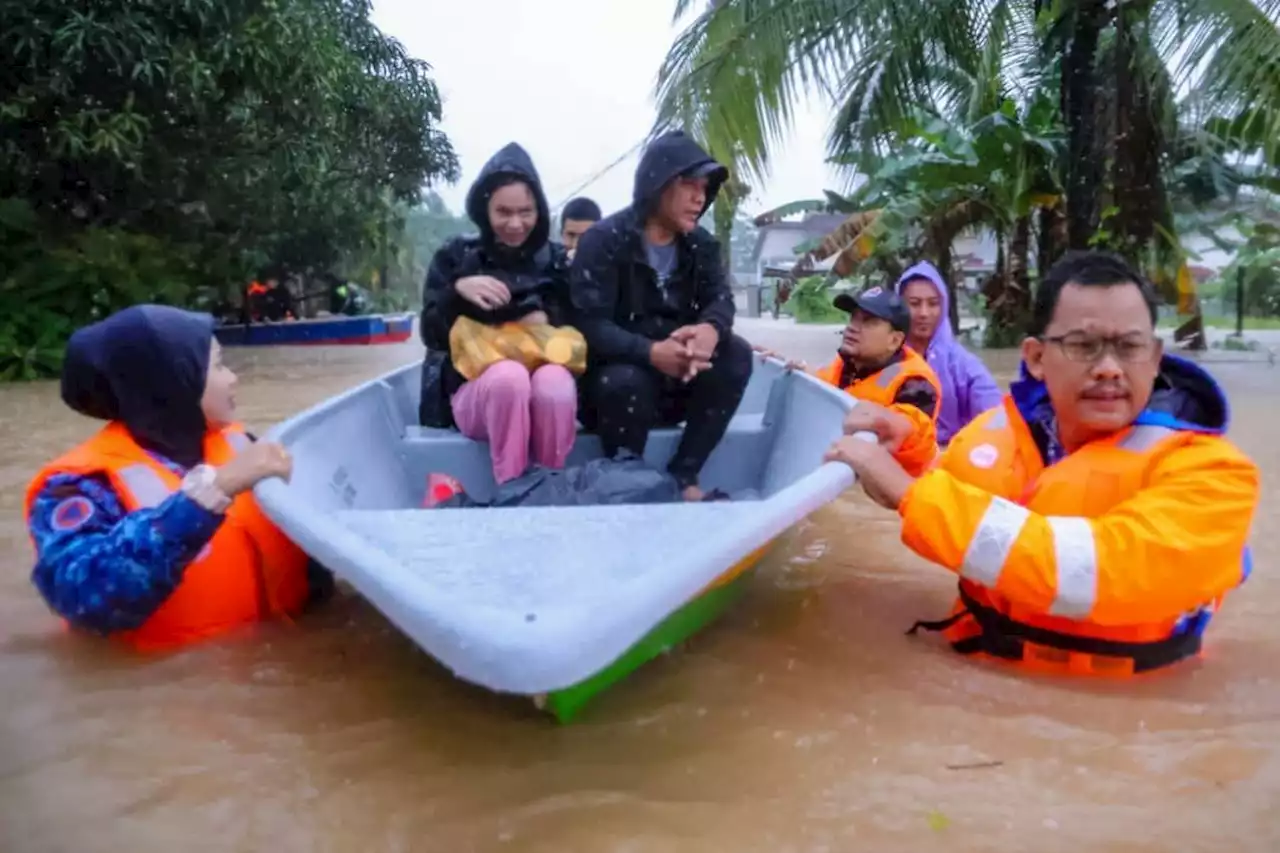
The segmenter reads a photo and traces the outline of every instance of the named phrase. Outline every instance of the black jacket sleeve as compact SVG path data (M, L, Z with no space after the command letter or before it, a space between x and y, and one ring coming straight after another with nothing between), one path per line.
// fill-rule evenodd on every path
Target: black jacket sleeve
M705 230L699 229L696 233L698 238L696 246L696 296L699 322L709 324L716 328L721 340L725 339L732 330L736 308L728 276L722 265L719 242Z
M430 349L447 352L449 348L449 332L459 313L461 298L457 293L455 286L460 274L466 248L461 239L456 238L447 242L437 250L433 257L425 278L423 290L423 307L420 325L420 336L424 344Z
M603 360L649 366L652 342L649 338L622 328L615 320L619 297L617 258L619 254L617 241L608 229L592 227L581 238L569 274L569 291L572 308L572 321L586 339L589 354Z
M913 377L903 382L895 395L893 403L914 406L928 416L932 418L939 401L933 386L927 380Z
M547 313L550 324L556 326L566 326L573 325L572 316L572 307L569 292L569 276L570 262L564 248L558 244L552 244L552 261L547 272L548 284L544 291L542 300L543 310Z

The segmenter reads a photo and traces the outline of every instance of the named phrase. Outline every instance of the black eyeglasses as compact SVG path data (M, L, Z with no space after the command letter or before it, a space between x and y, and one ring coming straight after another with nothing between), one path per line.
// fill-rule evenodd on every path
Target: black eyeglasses
M1149 360L1153 357L1157 347L1157 338L1145 333L1137 332L1119 336L1096 336L1081 332L1073 332L1064 335L1056 336L1040 336L1042 341L1057 345L1068 359L1076 362L1095 363L1103 358L1108 348L1120 362L1135 363Z

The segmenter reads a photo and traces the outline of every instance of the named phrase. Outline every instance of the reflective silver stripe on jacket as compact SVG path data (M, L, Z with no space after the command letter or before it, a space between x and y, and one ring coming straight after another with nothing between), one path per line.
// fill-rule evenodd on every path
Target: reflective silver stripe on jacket
M1007 410L1001 405L997 410L996 408L991 416L984 425L985 429L992 430L1001 430L1005 428L1009 425Z
M1050 615L1083 620L1090 615L1096 603L1098 594L1098 566L1095 540L1089 519L1072 516L1047 516L1046 521L1053 532L1056 578L1055 598L1049 610Z
M134 504L139 508L149 508L157 506L173 493L160 476L148 465L138 463L124 467L119 471L117 476L123 484Z
M1116 446L1136 452L1142 452L1148 450L1162 440L1174 434L1176 430L1168 427L1153 425L1140 425L1132 428L1129 432Z
M1079 620L1088 618L1096 605L1099 592L1099 568L1096 543L1089 518L1075 516L1044 516L1052 534L1055 577L1055 597L1048 614ZM1030 516L1030 510L997 496L990 503L971 540L960 569L961 576L990 588L995 586L1010 555ZM1177 431L1171 428L1155 425L1137 425L1116 446L1135 452L1145 452ZM985 426L989 429L1004 428L1008 422L1007 414L1003 409L993 414Z
M1046 516L1045 520L1053 536L1055 583L1055 598L1049 610L1050 615L1079 619L1088 617L1096 604L1098 593L1098 565L1095 540L1088 518L1069 516ZM1004 567L1031 515L1028 509L1003 498L995 497L988 506L970 542L960 568L960 576L990 588L996 587Z
M877 385L883 388L889 387L892 382L903 369L902 362L896 362L880 371L877 380Z
M1010 554L1030 515L1026 508L1000 497L993 497L970 541L960 568L960 576L989 587L994 587Z
M241 453L252 444L251 440L243 432L235 431L226 431L222 434L237 455Z
M129 492L133 502L139 508L149 508L157 506L173 493L156 471L146 464L137 463L125 467L118 472L118 477ZM236 454L242 452L253 443L244 433L237 431L227 431L222 434Z

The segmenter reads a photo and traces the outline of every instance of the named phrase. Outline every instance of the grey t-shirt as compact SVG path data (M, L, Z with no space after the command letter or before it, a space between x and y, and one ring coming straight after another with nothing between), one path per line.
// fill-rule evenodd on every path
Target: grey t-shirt
M669 279L674 272L677 264L677 245L674 241L665 245L656 245L645 241L646 258L649 265L655 272L659 288L664 290Z

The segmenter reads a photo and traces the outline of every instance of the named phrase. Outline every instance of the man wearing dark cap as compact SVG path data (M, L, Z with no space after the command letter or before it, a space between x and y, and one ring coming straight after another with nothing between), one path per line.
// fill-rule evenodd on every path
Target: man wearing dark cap
M561 241L565 248L569 259L573 258L582 235L603 217L598 203L587 197L576 197L565 204L561 214Z
M936 422L941 400L940 383L927 362L904 343L911 326L909 310L894 290L874 285L858 294L844 293L835 296L834 307L850 314L836 358L815 375L860 400L859 410L869 405L884 418L902 418L911 422L911 429L904 428L896 434L908 436L892 453L903 467L917 476L931 464L936 454Z
M738 407L752 370L751 346L731 332L736 309L717 240L697 224L713 201L728 172L685 134L676 130L655 139L644 152L636 171L632 205L600 221L582 235L570 274L570 294L575 313L574 324L587 340L589 367L582 384L581 420L599 435L608 456L623 448L642 455L651 428L686 421L685 431L667 468L680 483L686 500L700 500L699 475Z

